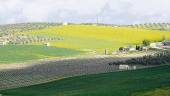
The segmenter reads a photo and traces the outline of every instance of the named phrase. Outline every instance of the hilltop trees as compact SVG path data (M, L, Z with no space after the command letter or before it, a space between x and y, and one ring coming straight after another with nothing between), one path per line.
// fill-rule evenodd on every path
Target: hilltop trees
M150 41L148 40L143 40L142 42L143 46L149 46L150 45Z

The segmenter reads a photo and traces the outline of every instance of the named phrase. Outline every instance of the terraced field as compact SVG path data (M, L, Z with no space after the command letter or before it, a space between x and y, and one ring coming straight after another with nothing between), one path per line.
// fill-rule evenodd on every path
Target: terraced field
M163 66L155 67L153 68L143 69L131 71L119 72L107 73L103 74L91 75L75 77L68 78L43 84L26 87L20 88L1 91L0 90L0 94L2 94L6 96L53 96L170 96L169 95L168 87L170 87L170 65L165 65ZM153 94L156 92L158 93L155 95Z
M85 75L90 74L94 74L110 72L117 71L119 70L118 66L111 66L107 63L119 60L125 60L129 58L121 58L105 57L101 57L99 58L90 58L74 59L51 61L41 62L32 64L26 67L13 69L5 70L1 70L0 73L0 89L5 89L18 87L27 86L31 85L38 84L51 81L58 79L75 76ZM138 66L140 68L145 66Z

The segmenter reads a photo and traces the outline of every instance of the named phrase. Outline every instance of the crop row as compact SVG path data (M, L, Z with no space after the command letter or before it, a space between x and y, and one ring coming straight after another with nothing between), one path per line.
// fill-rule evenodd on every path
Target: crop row
M14 24L0 25L0 36L2 36L17 32L25 32L33 30L37 30L42 29L49 28L49 27L61 25L62 24L56 23L23 23L21 24Z
M70 60L54 61L50 61L42 63L34 64L34 66L27 67L25 68L12 70L8 70L0 71L0 90L20 87L33 85L51 81L65 77L79 76L81 75L92 74L103 73L107 72L118 71L118 67L116 66L109 66L108 63L117 59L109 58L96 58L94 59L74 59Z
M149 29L158 30L169 31L170 29L170 23L149 23L147 24L140 24L128 25L128 27L136 28L140 28Z

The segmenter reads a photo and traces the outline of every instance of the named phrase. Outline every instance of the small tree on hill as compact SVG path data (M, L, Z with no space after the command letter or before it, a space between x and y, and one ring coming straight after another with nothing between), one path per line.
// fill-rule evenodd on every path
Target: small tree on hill
M119 51L123 51L124 49L124 47L120 47L119 50Z
M150 45L150 41L148 40L143 40L142 44L144 45L142 46L149 46Z
M136 50L140 50L140 46L138 45L136 45Z

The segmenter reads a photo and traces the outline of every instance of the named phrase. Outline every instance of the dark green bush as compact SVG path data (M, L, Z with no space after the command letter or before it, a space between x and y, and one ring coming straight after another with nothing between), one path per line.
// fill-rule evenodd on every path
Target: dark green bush
M148 40L143 40L142 44L144 45L142 46L149 46L150 45L150 41Z

